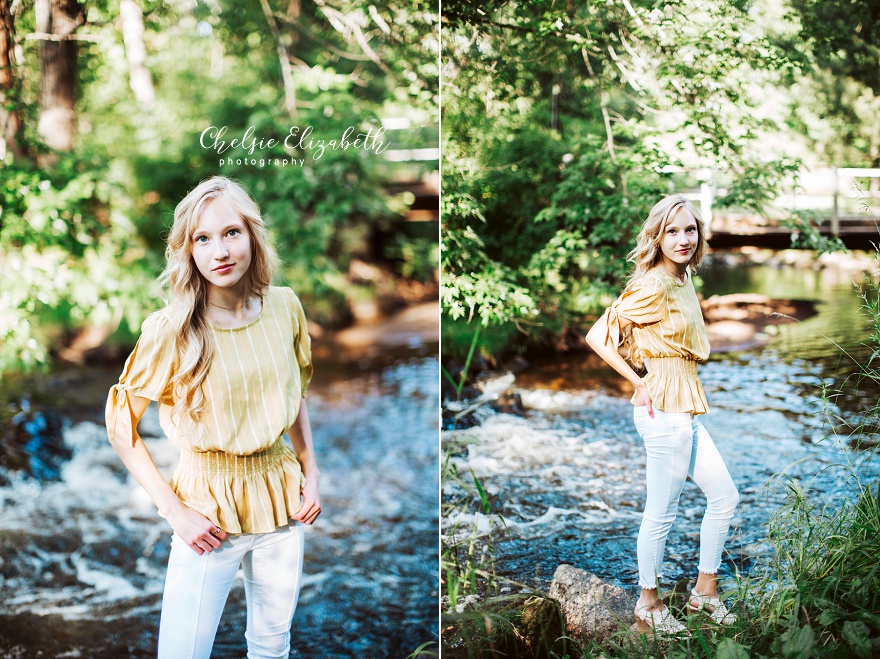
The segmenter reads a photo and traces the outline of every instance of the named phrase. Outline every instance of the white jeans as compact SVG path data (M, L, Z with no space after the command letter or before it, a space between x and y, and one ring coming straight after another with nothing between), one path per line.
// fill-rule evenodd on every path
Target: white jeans
M708 574L717 574L730 522L739 501L739 495L720 454L699 419L691 413L666 413L655 408L653 420L648 414L645 406L634 408L635 425L644 442L647 455L646 470L647 491L646 504L638 536L637 549L640 588L654 589L661 574L666 539L677 512L680 495L687 477L691 477L707 497L707 508L701 523L699 571Z
M243 568L247 608L247 624L246 635L249 659L288 658L290 650L290 628L298 598L303 558L303 529L301 524L292 521L289 526L280 527L272 533L229 535L219 548L199 556L177 536L173 535L162 605L158 645L158 659L209 659L222 611L239 566Z

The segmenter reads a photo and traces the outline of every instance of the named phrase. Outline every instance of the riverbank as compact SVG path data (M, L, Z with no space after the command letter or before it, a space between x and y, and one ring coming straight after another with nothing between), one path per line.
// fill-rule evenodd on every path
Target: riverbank
M769 338L778 334L774 326L792 323L790 319L771 314L787 314L799 322L812 316L811 302L835 303L826 299L825 293L839 291L847 293L867 279L877 281L880 276L880 269L873 253L856 251L815 256L812 252L801 250L772 251L752 248L712 252L698 270L694 281L710 326L712 347L715 352L754 349L768 344ZM519 357L531 358L554 354L559 359L568 354L589 351L583 337L601 313L602 307L576 316L560 309L551 310L548 317L537 316L524 319L519 327L512 323L502 326L491 325L482 329L472 369L504 370ZM444 365L450 372L463 367L476 327L476 322L452 321L448 316L443 319L442 336ZM763 296L745 317L726 309L721 317L711 313L718 301L712 297L743 294ZM837 332L833 328L822 327L823 333L833 337ZM762 308L768 299L776 302L769 308ZM578 306L583 302L571 300L571 305Z

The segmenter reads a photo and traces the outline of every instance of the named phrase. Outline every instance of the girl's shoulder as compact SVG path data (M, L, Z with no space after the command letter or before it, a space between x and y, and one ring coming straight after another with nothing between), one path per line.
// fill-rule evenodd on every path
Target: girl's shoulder
M172 323L169 309L165 307L149 314L144 320L141 326L141 334L165 334L171 329Z
M627 283L624 292L632 292L641 291L647 294L665 294L669 288L669 283L668 278L663 277L661 273L655 268L636 275Z
M168 354L177 354L177 333L171 318L170 312L166 307L148 315L141 324L141 331L138 340L138 348L139 352L150 355L151 359Z
M290 319L294 326L294 331L299 334L303 329L308 327L305 311L299 298L291 287L286 286L282 287L275 287L273 286L268 289L266 300L270 300L270 296L273 296L279 307L285 309L285 315Z
M301 303L298 297L291 287L287 286L270 286L267 292L267 299L284 301L291 309L295 310L302 307Z

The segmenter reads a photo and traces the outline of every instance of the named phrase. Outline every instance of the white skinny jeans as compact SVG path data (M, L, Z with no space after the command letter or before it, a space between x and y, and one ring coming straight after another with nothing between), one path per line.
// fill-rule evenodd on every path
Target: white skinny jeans
M299 594L303 557L303 529L301 524L292 521L288 526L280 527L271 533L228 535L219 548L199 556L174 533L166 577L160 622L157 659L209 659L225 602L240 564L243 569L247 609L247 623L246 634L248 659L288 658L290 651L290 629Z
M648 415L646 406L634 408L635 425L644 442L647 455L646 470L647 492L645 508L638 536L637 549L640 588L652 589L657 587L657 580L662 574L662 565L666 540L672 524L676 517L680 495L687 477L691 477L707 497L708 505L702 521L700 533L699 571L708 574L717 574L730 522L739 501L739 495L721 456L703 425L692 413L666 413L654 407L654 419Z

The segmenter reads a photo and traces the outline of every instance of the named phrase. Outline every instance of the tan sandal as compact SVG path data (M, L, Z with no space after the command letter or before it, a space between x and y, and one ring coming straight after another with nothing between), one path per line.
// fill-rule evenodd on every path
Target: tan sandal
M640 632L650 632L658 636L685 635L689 634L687 628L678 620L674 617L665 605L659 610L651 610L647 607L642 607L638 608L634 611L636 619L637 629Z
M688 609L690 613L702 613L708 616L714 622L721 625L729 625L734 623L737 618L736 614L732 613L720 599L718 596L701 595L693 589L688 604Z

